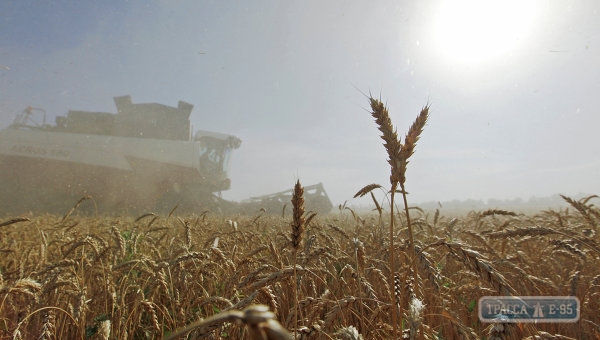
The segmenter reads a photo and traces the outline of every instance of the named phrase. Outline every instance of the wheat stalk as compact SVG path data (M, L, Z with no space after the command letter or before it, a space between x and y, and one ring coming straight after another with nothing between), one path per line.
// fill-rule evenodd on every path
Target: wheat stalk
M298 323L299 304L298 289L298 279L296 266L297 262L298 252L300 248L305 225L304 210L304 189L298 180L295 185L291 201L293 208L292 233L293 261L294 281L293 285L295 308L295 320L294 337L296 337L299 324Z
M299 250L302 239L302 235L304 231L305 222L304 213L304 189L298 180L295 185L291 202L292 202L293 208L292 233L292 246L295 251Z
M406 171L409 159L413 154L417 143L428 119L429 113L429 107L425 106L409 129L405 137L404 144L401 143L396 131L392 124L388 110L384 104L379 100L375 99L371 96L369 99L371 108L371 113L381 133L381 137L384 141L384 146L388 155L388 162L391 171L390 178L391 189L390 190L390 240L389 253L390 259L390 281L392 282L395 275L394 238L394 216L395 197L398 187L400 187L404 205L409 237L409 244L412 261L412 275L416 275L416 253L412 227L407 200L407 194L405 189ZM392 300L392 318L393 336L397 339L397 323L396 302ZM369 185L359 191L355 196L361 196L374 189L376 185ZM394 287L390 286L390 295L394 296L393 292ZM402 303L400 300L400 317L402 314Z

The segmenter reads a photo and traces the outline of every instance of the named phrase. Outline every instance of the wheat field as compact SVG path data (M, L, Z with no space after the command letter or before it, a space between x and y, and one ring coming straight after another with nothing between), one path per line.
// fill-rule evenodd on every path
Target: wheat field
M360 216L347 208L329 216L313 218L305 227L302 241L297 250L293 246L292 217L262 215L226 217L208 214L179 218L148 215L138 219L46 216L17 220L0 228L1 273L0 304L0 339L161 339L186 326L228 311L242 311L252 305L268 306L269 317L290 333L296 330L300 339L391 339L388 238L379 214ZM476 339L497 337L511 339L538 336L542 339L592 339L600 336L600 246L597 234L598 210L584 200L575 204L583 210L573 208L527 216L504 211L473 212L458 218L449 218L414 210L415 241L418 252L418 279L403 276L408 265L407 239L402 228L396 233L395 251L398 256L398 287L401 301L417 294L423 305L416 316L407 308L402 316L404 333L410 337L429 339ZM581 300L581 318L576 324L483 324L478 320L476 304L481 295L575 295ZM179 338L236 339L251 338L245 323L228 321L194 328Z
M383 103L370 97L372 114L382 133L391 171L389 191L377 183L358 188L357 196L371 195L375 210L362 214L342 205L330 215L320 216L304 209L303 189L299 180L294 187L291 212L268 216L263 209L249 215L223 215L207 211L187 216L147 214L137 217L86 216L78 210L79 203L63 216L43 215L7 218L0 222L0 339L432 339L600 339L600 209L593 204L600 200L596 195L576 200L563 195L567 208L523 214L497 209L471 212L460 217L444 211L426 211L408 204L405 187L407 164L429 116L425 106L401 143ZM580 319L575 323L482 323L478 317L477 301L484 296L576 296L580 302ZM382 190L387 193L384 203L376 200L372 190ZM394 199L401 196L400 206Z

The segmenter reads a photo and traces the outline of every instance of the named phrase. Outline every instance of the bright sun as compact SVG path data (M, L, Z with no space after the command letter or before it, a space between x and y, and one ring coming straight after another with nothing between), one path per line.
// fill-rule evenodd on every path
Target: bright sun
M520 46L527 41L533 30L539 8L534 0L506 0L502 1L492 0L454 0L442 2L434 18L434 25L433 36L436 49L436 55L440 57L446 62L466 66L478 66L491 63L501 58L505 58L517 52Z

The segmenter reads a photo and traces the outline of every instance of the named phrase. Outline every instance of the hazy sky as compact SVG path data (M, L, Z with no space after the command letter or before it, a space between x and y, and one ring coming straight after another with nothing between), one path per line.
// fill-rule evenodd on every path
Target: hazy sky
M176 106L179 99L196 105L191 118L195 128L234 134L243 140L231 163L232 188L224 197L237 200L291 188L297 178L306 185L323 182L335 205L349 200L362 186L372 183L389 184L387 158L363 92L379 96L388 104L392 119L402 137L424 104L431 103L430 119L409 165L406 182L411 202L543 196L558 193L573 195L580 193L600 194L600 144L597 133L600 126L600 1L501 1L499 5L477 1L165 1L45 1L3 0L0 4L0 126L7 126L18 112L29 105L46 108L51 119L72 109L116 112L112 97L130 94L134 102L155 102Z

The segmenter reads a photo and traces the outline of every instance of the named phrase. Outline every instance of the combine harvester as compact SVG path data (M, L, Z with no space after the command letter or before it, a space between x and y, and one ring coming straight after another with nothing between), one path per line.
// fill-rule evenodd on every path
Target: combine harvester
M0 214L34 212L65 213L83 198L91 198L78 209L109 214L137 214L151 212L168 213L176 207L179 214L200 213L206 210L225 213L253 213L262 208L261 203L268 205L263 209L278 215L286 202L275 208L274 201L288 197L285 192L243 202L232 202L221 199L219 194L232 186L227 173L231 152L241 146L241 140L235 136L202 130L193 132L189 118L194 106L180 100L177 107L153 103L133 104L129 95L114 98L118 114L101 112L69 111L66 116L57 116L55 125L47 124L45 110L29 107L18 115L10 126L0 132ZM305 196L306 203L316 212L325 213L331 210L332 205L322 186L320 191Z

